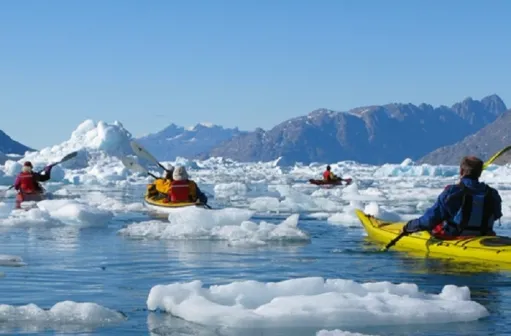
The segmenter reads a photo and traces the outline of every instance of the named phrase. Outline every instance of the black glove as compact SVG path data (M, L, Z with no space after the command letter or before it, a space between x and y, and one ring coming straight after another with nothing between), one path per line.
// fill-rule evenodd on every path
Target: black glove
M403 226L402 231L403 233L408 234L415 232L417 231L415 230L411 230L409 226L409 225L411 221L409 221Z

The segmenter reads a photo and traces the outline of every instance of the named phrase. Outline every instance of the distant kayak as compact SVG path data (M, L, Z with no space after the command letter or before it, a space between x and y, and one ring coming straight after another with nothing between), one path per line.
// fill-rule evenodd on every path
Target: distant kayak
M456 239L439 239L432 236L426 231L422 231L402 237L395 245L396 249L425 252L429 254L438 254L446 256L457 257L467 260L492 261L499 263L511 263L511 238L502 236L459 237L452 237ZM403 222L386 222L382 220L366 214L362 211L357 209L355 212L367 233L369 239L381 243L386 244L400 234L405 223Z
M316 185L332 185L334 186L343 184L344 181L345 185L349 185L352 183L352 179L351 178L347 178L341 180L331 181L320 179L322 180L314 179L309 179L309 183Z

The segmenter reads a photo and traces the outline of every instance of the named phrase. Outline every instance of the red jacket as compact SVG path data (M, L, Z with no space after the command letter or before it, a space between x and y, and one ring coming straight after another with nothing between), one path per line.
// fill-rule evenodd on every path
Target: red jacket
M40 192L42 191L37 179L36 175L34 173L26 172L21 172L17 177L14 186L15 190L19 190L23 193L27 194Z
M188 202L191 200L189 199L190 191L189 182L185 180L186 181L172 181L171 184L170 196L171 202Z

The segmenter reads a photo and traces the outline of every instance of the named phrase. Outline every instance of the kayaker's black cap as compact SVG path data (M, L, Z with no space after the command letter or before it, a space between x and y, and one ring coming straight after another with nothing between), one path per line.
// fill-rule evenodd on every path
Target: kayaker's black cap
M474 156L464 156L460 164L460 175L473 179L478 179L481 175L483 168L484 162L480 159Z
M328 170L332 170L331 169L330 165L327 165L326 169Z

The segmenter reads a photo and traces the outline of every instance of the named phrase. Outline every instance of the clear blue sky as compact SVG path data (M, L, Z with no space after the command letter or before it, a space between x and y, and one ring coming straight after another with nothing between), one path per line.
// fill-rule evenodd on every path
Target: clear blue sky
M511 106L511 19L511 0L480 1L344 0L201 0L133 1L129 0L33 1L0 1L0 129L25 144L38 148L66 140L77 125L85 119L112 121L119 120L136 136L157 131L172 122L185 126L204 121L251 130L257 127L269 128L285 119L306 114L319 107L345 111L358 106L393 102L443 104L450 105L469 96L478 99L496 92Z

